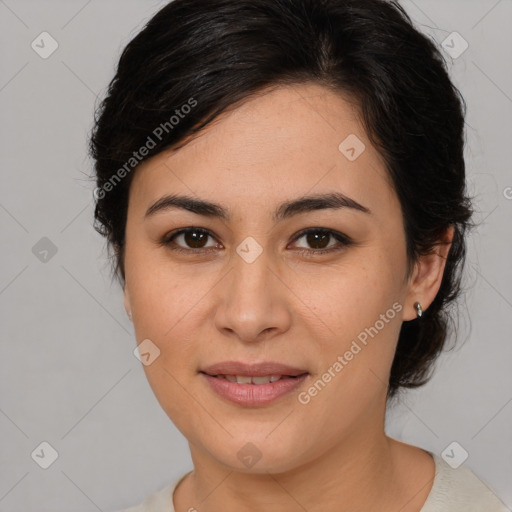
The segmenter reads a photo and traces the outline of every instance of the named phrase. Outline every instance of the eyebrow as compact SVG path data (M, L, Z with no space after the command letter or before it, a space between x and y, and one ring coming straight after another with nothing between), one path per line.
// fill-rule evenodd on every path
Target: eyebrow
M272 215L272 221L279 222L299 214L317 210L347 208L356 210L364 213L371 214L371 210L352 199L339 192L304 196L285 202L278 206ZM198 215L214 218L218 218L227 221L231 220L231 215L228 209L218 204L188 196L176 195L166 195L158 200L147 209L145 218L151 217L157 213L164 212L174 209L181 209L189 211Z

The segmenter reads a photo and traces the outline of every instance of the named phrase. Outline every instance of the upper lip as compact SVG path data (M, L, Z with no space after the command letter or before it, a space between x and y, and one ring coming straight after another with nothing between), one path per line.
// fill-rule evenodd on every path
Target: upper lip
M250 376L252 377L276 375L298 376L308 372L306 370L279 363L269 361L257 363L246 363L235 361L225 361L202 368L200 372L208 374L212 376L219 375L229 375Z

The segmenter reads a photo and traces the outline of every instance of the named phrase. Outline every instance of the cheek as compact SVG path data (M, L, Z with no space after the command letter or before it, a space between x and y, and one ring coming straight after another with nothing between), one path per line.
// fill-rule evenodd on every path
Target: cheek
M197 279L197 272L191 269L185 271L183 265L173 263L164 250L147 247L143 243L127 247L126 256L126 272L130 295L130 299L136 318L135 325L140 335L160 339L170 338L182 319L186 318L189 313L193 314L194 306L200 299L208 283L203 279Z
M156 273L142 278L133 295L132 303L136 316L134 323L137 342L149 338L160 350L159 360L165 367L181 373L194 356L198 322L197 315L200 311L200 302L205 292L199 287L194 287L190 280L182 281L174 274L172 278Z
M396 302L401 300L403 292L401 285L400 261L392 255L383 255L380 250L367 248L360 251L354 251L352 255L335 264L317 269L316 274L310 271L301 275L298 271L294 274L292 287L295 292L316 316L321 330L336 336L341 335L344 340L357 335L361 330L372 325ZM392 319L396 316L393 309L388 316Z
M159 254L134 245L133 249L127 247L126 256L126 275L132 309L136 341L138 345L145 340L150 340L149 345L156 355L153 363L143 367L157 397L166 390L178 390L186 375L194 365L197 350L194 340L197 336L192 327L194 323L200 301L204 291L198 280L179 272L177 268L172 269L170 261L164 262Z
M136 314L134 321L135 335L138 344L147 339L151 340L153 349L157 355L151 364L142 366L155 396L162 408L172 420L178 429L184 433L188 430L198 412L190 403L191 398L188 388L191 376L197 371L197 358L200 351L197 329L197 305L204 293L197 287L192 286L189 279L185 279L175 272L162 272L161 268L154 267L145 263L132 272L131 303Z
M401 282L401 263L397 254L387 254L381 250L367 250L364 257L355 257L342 266L338 265L330 269L329 279L319 280L315 286L313 279L304 288L304 302L308 303L318 319L312 329L316 334L316 340L321 347L322 361L320 373L321 380L336 382L325 395L324 399L339 403L351 404L352 397L367 395L368 400L372 400L372 394L378 394L386 384L401 326L402 297L403 293Z

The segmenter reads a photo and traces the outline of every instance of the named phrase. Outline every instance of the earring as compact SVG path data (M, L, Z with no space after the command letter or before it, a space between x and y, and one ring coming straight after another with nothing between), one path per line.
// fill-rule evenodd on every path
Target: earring
M417 301L414 305L415 308L417 312L417 318L419 318L423 315L423 311L420 303L418 302Z

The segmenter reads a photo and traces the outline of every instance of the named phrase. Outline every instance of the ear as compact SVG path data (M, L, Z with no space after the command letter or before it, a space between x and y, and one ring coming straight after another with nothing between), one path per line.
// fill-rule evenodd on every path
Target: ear
M414 304L419 302L424 312L434 300L440 288L445 268L446 260L453 241L454 227L450 226L433 248L432 253L420 257L409 280L409 288L405 304L405 312L402 320L406 321L415 319L417 314Z
M124 298L124 304L125 310L128 316L131 318L131 305L128 287L126 283L123 290Z

